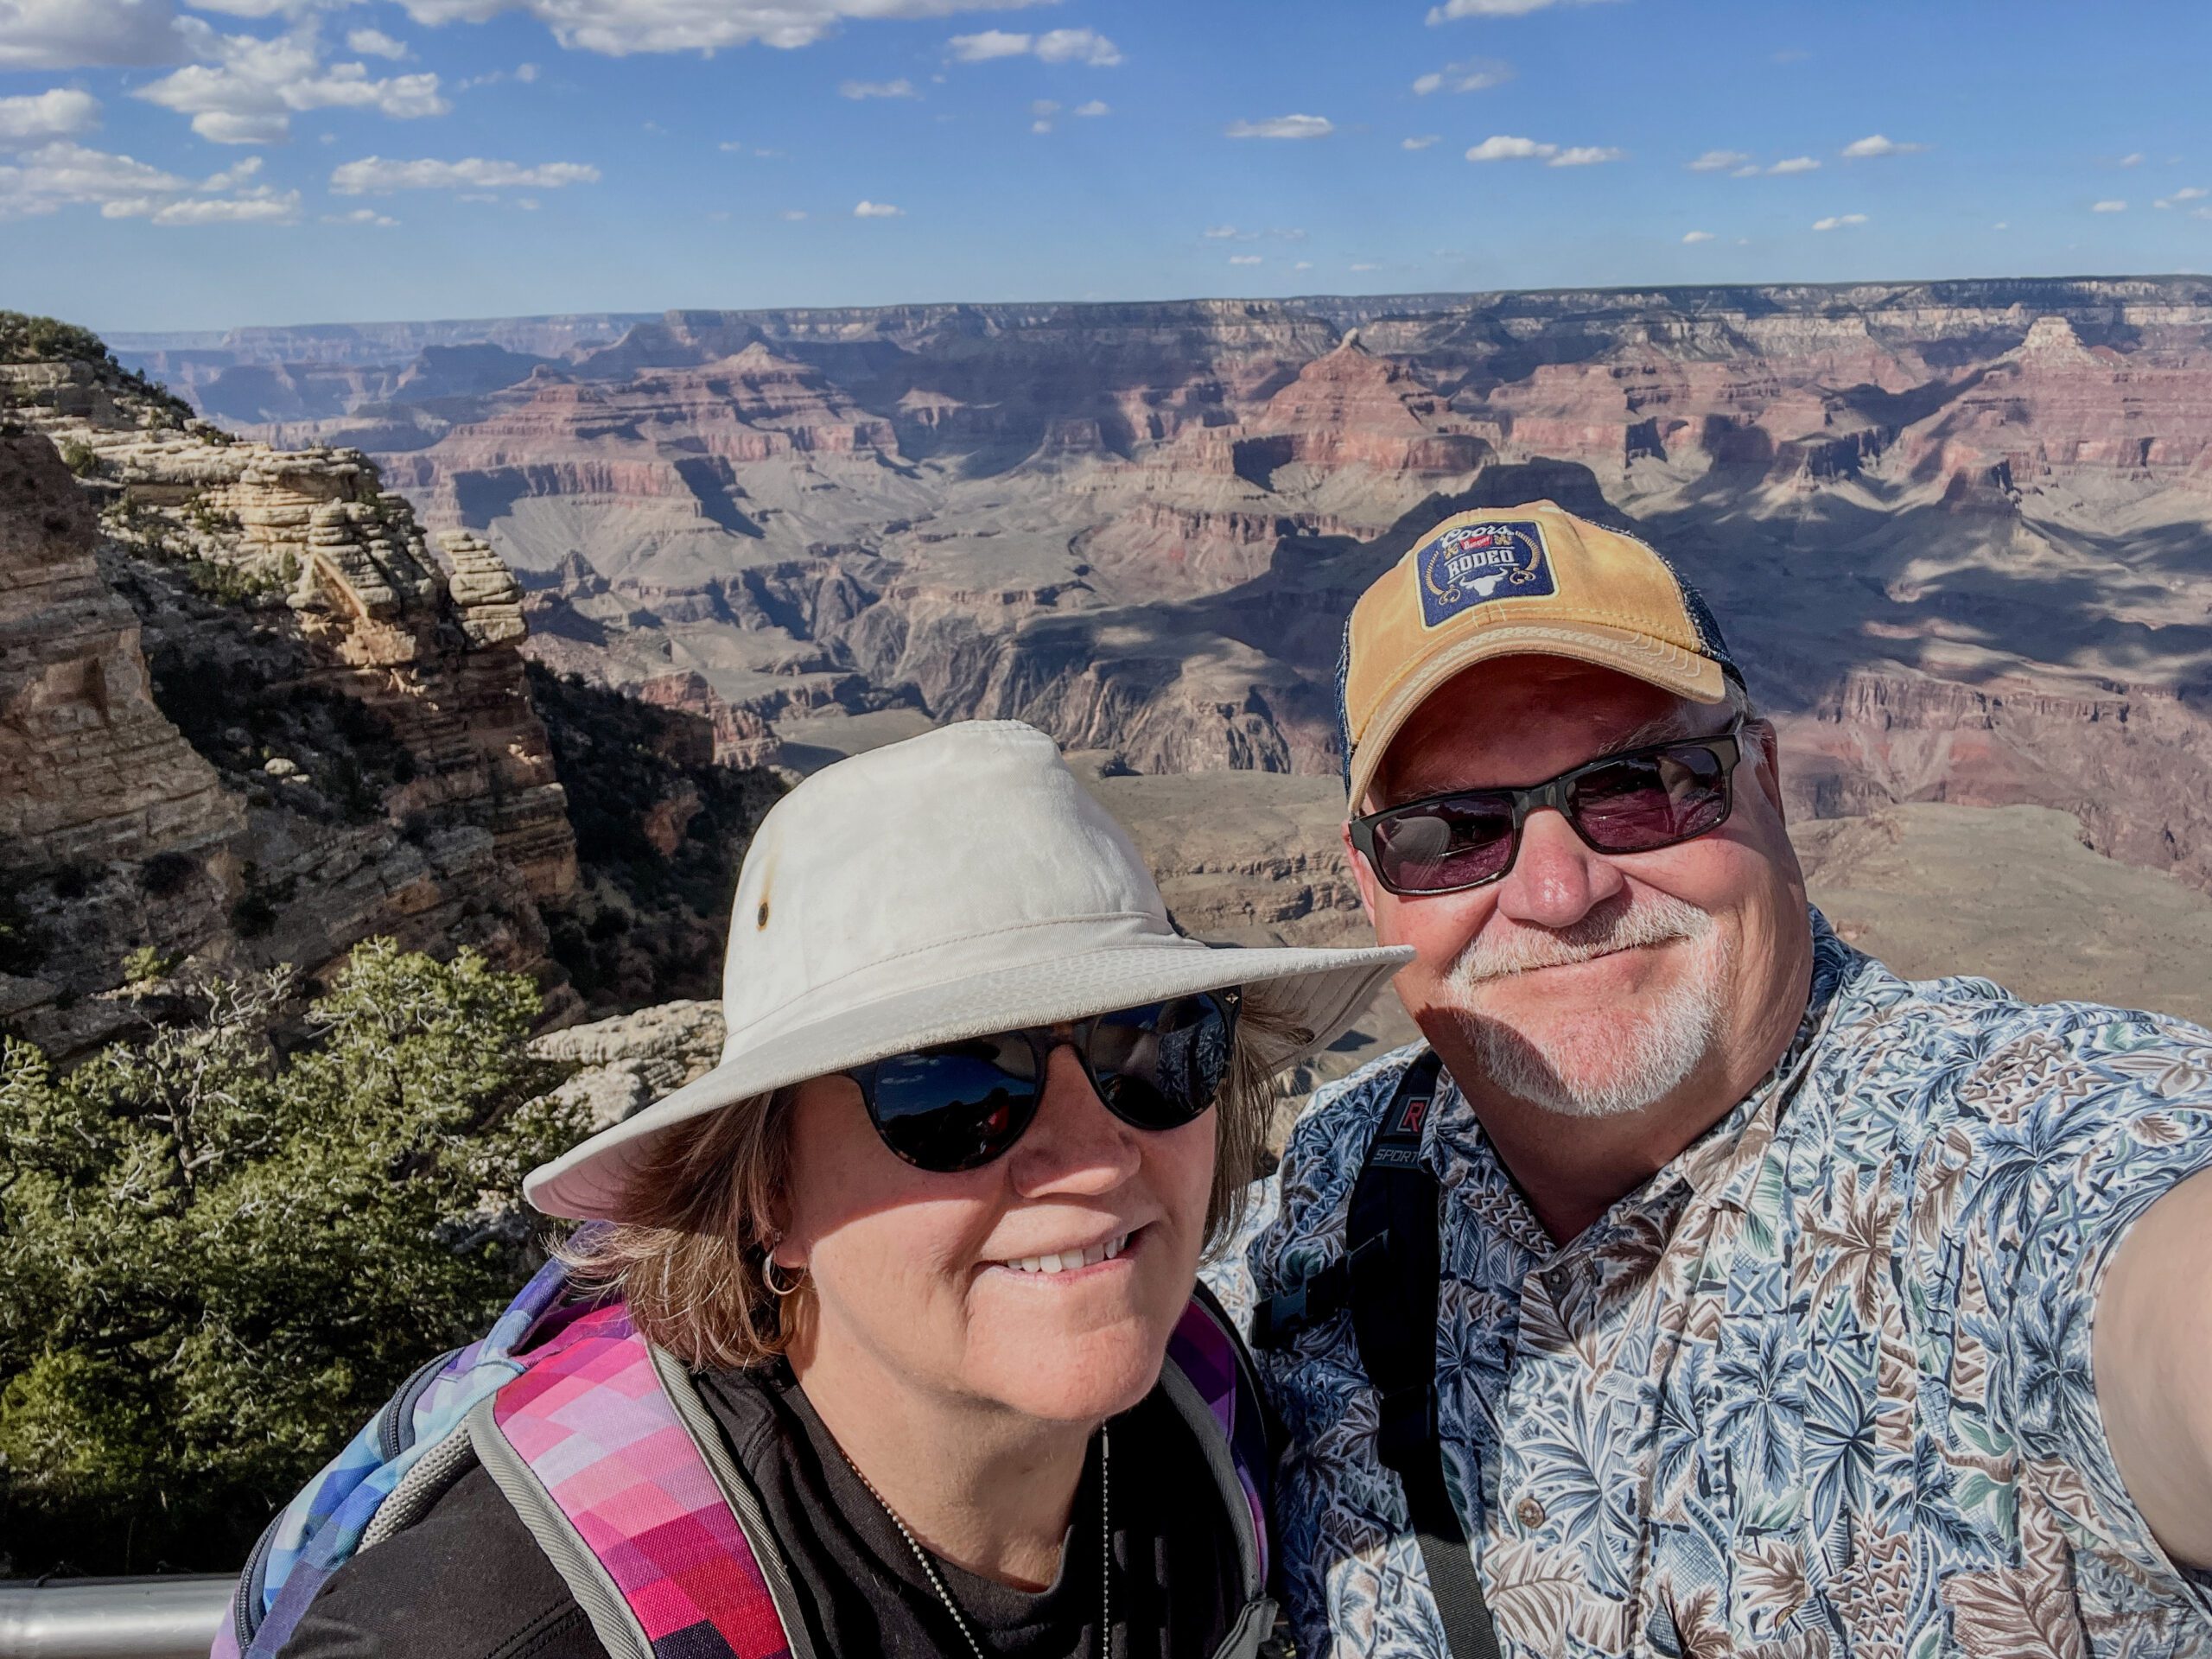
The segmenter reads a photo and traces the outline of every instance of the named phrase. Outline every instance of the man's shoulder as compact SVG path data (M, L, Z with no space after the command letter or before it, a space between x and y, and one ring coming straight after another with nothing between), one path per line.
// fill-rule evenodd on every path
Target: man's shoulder
M1376 1058L1343 1077L1315 1089L1300 1111L1291 1130L1285 1163L1295 1157L1327 1157L1349 1142L1355 1160L1364 1154L1368 1137L1381 1110L1407 1071L1428 1050L1425 1041L1417 1041Z
M1922 1122L2009 1123L2032 1109L2067 1112L2075 1135L2107 1119L2116 1124L2152 1106L2212 1108L2212 1032L2169 1014L2080 1001L2031 1001L1984 977L1965 976L1910 981L1862 956L1841 988L1842 1007L1815 1065L1834 1085L1902 1107L1906 1118Z

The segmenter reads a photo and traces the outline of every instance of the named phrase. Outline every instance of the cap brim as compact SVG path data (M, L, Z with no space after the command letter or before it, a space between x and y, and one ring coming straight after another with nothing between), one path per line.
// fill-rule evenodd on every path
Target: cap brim
M524 1182L527 1200L545 1214L574 1219L618 1219L630 1179L652 1137L683 1121L792 1084L923 1047L1023 1027L1054 1024L1207 990L1266 985L1266 1006L1303 1032L1262 1057L1278 1071L1324 1048L1343 1033L1382 986L1414 954L1409 949L1213 948L1192 939L1161 940L1159 944L1107 949L1045 964L1015 967L907 992L830 1014L746 1045L694 1082L531 1173Z
M1712 704L1726 700L1724 671L1713 659L1641 633L1594 623L1503 625L1482 631L1425 662L1384 697L1359 737L1349 772L1348 810L1357 815L1391 741L1419 706L1451 679L1478 663L1508 655L1540 655L1566 658L1624 673L1695 702Z

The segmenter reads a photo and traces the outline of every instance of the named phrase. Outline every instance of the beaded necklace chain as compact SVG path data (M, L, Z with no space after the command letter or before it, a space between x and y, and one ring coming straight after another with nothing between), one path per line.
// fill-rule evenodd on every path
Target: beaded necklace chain
M974 1659L986 1659L986 1655L930 1556L897 1513L841 1446L840 1449L849 1468L880 1507L911 1549L928 1580L964 1639ZM1098 1659L1111 1659L1110 1585L1112 1564L1112 1540L1110 1493L1110 1439L1103 1424L1100 1430L1102 1507L1102 1559L1100 1623L1096 1649Z

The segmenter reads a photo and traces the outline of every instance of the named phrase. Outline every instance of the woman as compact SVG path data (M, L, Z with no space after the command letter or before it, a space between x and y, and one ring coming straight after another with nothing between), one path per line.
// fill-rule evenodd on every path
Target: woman
M565 1247L565 1312L535 1313L519 1374L469 1409L465 1429L418 1456L363 1535L373 1541L325 1578L289 1623L284 1654L553 1659L601 1654L1205 1656L1250 1653L1269 1622L1255 1516L1219 1417L1227 1401L1192 1296L1201 1250L1227 1226L1259 1144L1271 1074L1333 1039L1404 957L1385 950L1216 950L1178 936L1135 850L1031 728L1005 721L955 726L826 768L770 812L744 861L725 968L726 1048L714 1071L531 1175L526 1193L546 1213L595 1222Z

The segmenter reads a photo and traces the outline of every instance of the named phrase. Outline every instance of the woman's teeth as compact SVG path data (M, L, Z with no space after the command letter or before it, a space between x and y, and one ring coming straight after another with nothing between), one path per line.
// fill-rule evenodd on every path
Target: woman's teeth
M1126 1247L1129 1235L1124 1234L1080 1251L1067 1251L1008 1261L999 1264L1011 1270L1023 1273L1053 1274L1095 1265L1118 1256Z

